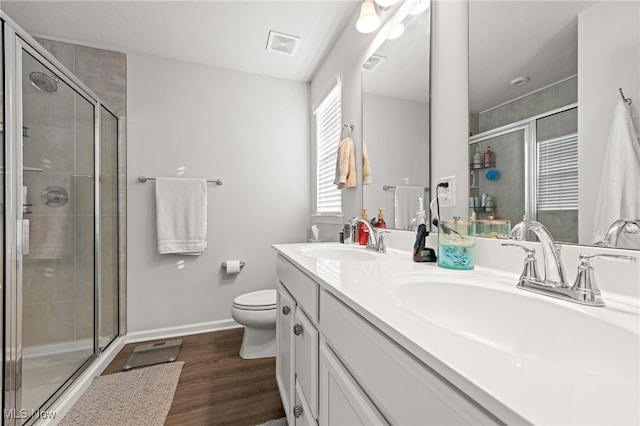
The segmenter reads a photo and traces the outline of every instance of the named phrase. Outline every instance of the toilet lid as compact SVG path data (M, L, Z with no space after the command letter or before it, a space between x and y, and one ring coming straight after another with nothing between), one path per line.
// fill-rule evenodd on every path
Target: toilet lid
M269 290L265 290L253 292L241 295L234 299L234 305L242 309L249 309L254 310L258 309L263 310L272 309L276 307L276 299L277 297L275 288Z

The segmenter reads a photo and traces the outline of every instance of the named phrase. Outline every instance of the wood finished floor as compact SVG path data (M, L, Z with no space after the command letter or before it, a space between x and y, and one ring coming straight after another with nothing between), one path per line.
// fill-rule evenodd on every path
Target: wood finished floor
M244 360L238 354L242 338L243 328L229 330L181 337L183 342L177 360L185 362L177 387L173 402L165 424L170 425L257 425L272 419L285 417L275 378L275 358ZM135 347L144 343L133 343L125 346L102 374L104 375L119 372Z

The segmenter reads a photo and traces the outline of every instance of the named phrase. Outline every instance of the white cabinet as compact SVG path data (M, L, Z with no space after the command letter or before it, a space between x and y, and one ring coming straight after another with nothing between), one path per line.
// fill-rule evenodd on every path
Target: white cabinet
M295 376L293 360L294 360L293 334L291 331L293 327L296 306L295 301L282 284L278 282L277 289L277 310L276 333L276 379L286 415L290 419L291 413L292 390L295 384Z
M326 291L322 291L320 298L320 329L328 344L354 379L389 423L403 425L487 425L501 423L485 410L427 366L418 360L338 299Z
M276 369L277 380L289 425L315 426L319 425L456 425L497 424L499 420L425 364L328 291L320 288L319 284L279 254L277 261L278 287L277 350Z
M325 343L320 342L319 369L320 392L319 399L319 422L320 426L329 425L347 425L352 426L361 425L365 426L384 425L388 424L365 394Z
M277 265L278 283L278 319L276 325L277 342L276 357L276 378L289 425L316 425L318 409L318 346L319 338L316 326L318 314L318 284L278 255Z

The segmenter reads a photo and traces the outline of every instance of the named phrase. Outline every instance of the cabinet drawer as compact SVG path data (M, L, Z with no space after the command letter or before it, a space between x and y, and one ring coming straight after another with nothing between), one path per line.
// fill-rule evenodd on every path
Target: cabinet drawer
M295 359L295 368L296 380L305 396L312 414L313 419L317 417L318 396L318 333L315 327L300 309L296 309L295 322L293 327Z
M452 425L475 424L496 424L497 420L421 362L416 359L348 307L326 291L322 291L320 297L320 327L330 346L374 404L390 423L404 425Z
M287 289L296 301L298 306L300 306L314 323L318 321L318 284L280 255L277 255L277 275L280 282L282 282Z

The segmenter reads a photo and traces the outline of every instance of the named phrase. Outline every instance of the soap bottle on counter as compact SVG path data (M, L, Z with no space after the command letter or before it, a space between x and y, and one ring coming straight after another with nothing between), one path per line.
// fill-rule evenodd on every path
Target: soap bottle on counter
M378 216L378 220L375 222L374 227L379 228L386 228L386 224L384 220L383 211L383 209L378 209L379 211Z
M363 223L359 223L358 232L358 240L360 245L366 245L368 244L369 236L369 231L367 226ZM367 214L366 209L362 209L362 219L367 220Z

